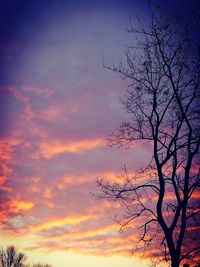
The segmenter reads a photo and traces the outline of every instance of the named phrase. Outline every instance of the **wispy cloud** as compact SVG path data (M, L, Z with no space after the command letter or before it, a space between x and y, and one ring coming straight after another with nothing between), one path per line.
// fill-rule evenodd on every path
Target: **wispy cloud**
M100 139L96 139L92 140L86 140L70 141L63 143L58 140L57 141L53 141L49 144L50 143L41 143L40 145L40 149L41 153L44 157L49 158L53 157L54 155L61 154L65 152L70 153L78 153L83 152L87 150L89 150L100 147L105 146L105 141Z

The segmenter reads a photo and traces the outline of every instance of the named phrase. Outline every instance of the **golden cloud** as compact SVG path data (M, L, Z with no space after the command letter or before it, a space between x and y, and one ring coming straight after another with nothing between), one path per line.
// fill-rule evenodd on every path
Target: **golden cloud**
M25 201L14 199L13 198L10 202L10 204L11 208L18 212L18 211L25 210L30 210L34 205L34 203L29 201Z

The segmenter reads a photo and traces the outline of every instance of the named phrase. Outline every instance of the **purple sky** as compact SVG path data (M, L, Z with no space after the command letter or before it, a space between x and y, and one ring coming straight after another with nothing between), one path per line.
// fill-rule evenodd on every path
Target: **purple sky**
M111 131L116 129L126 116L119 102L119 96L124 94L128 84L117 75L103 68L103 59L109 65L116 64L123 58L125 46L134 42L133 36L126 31L129 26L129 19L131 15L135 24L137 14L145 20L146 1L127 0L107 1L8 1L1 1L0 16L0 28L2 33L0 39L0 69L1 73L0 96L0 146L1 152L0 201L0 227L1 245L15 244L28 253L33 261L44 260L47 251L53 266L62 267L67 263L74 264L74 267L84 266L93 261L92 255L101 255L102 257L95 266L117 266L132 266L133 262L123 258L118 261L114 257L128 255L135 238L129 231L123 235L118 234L118 226L114 224L112 217L120 210L119 206L103 202L98 202L89 194L96 189L96 177L106 177L114 180L120 173L124 163L133 171L147 163L150 158L150 150L147 144L137 145L129 150L106 147L106 139ZM180 8L178 1L158 1L167 9L173 4ZM60 257L60 252L64 260L58 264L54 257ZM87 255L83 266L81 255ZM187 7L190 1L185 1L182 7ZM104 259L108 254L111 259ZM78 256L81 261L75 261ZM58 254L54 255L55 250Z

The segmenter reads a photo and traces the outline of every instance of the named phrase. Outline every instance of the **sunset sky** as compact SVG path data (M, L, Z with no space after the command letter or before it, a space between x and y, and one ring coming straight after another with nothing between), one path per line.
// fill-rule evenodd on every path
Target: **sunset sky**
M119 75L103 68L103 61L110 65L119 63L124 55L124 49L134 41L132 35L126 31L132 17L132 23L136 23L136 15L146 21L147 0L83 1L49 0L1 0L0 7L0 130L1 171L0 176L0 245L4 247L13 244L27 255L31 262L46 262L55 267L80 267L93 266L114 267L147 266L147 261L130 255L133 244L137 239L137 226L119 234L119 226L114 221L114 216L122 211L118 204L95 199L90 193L96 191L96 178L105 177L109 180L116 180L124 163L133 171L147 163L151 155L149 146L138 144L128 150L108 147L106 139L111 132L117 128L126 115L119 102L119 96L124 94L129 82L121 79ZM166 9L172 6L185 9L190 1L184 1L182 5L172 1L159 1Z

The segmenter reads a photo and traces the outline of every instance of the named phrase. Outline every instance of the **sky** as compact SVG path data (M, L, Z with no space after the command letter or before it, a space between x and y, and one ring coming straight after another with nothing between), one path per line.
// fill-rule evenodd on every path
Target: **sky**
M115 267L146 266L150 263L145 259L140 259L130 255L132 247L137 238L136 226L120 234L119 227L115 222L115 215L123 212L118 204L95 199L91 192L96 192L96 179L104 177L110 181L118 178L122 172L121 167L125 164L132 171L148 163L151 156L150 146L139 143L129 150L109 147L106 140L109 134L127 117L119 102L119 96L123 95L129 83L114 73L102 67L104 61L108 65L117 64L123 57L126 46L135 40L127 31L131 17L134 24L138 15L146 20L145 14L148 2L143 0L83 1L64 1L1 0L0 6L0 138L1 163L0 176L0 245L4 247L13 244L21 251L25 252L31 262L44 262L56 267L79 267L94 266ZM181 8L177 1L159 1L163 6L168 8L174 5ZM188 6L189 1L184 1L182 5Z

